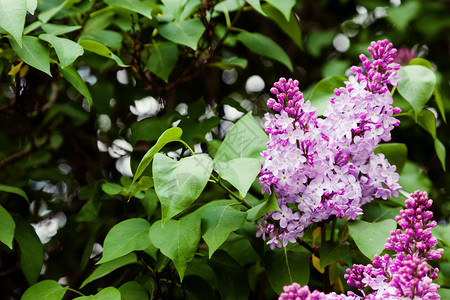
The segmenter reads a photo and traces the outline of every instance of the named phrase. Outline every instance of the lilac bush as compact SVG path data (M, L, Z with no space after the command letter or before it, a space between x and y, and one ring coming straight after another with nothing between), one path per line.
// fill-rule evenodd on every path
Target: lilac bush
M281 211L272 211L265 215L259 222L257 234L265 239L272 249L276 247L284 247L289 243L294 243L303 236L305 228L313 223L325 221L334 216L353 220L362 213L361 205L366 204L376 198L386 199L397 195L401 187L397 182L399 178L395 166L391 166L382 153L375 154L374 149L383 141L389 141L391 137L390 132L400 122L392 116L402 111L398 108L392 106L393 100L388 87L398 85L399 78L395 72L401 67L393 62L397 52L387 40L372 42L368 50L372 57L370 61L364 54L360 56L362 67L352 67L351 71L356 75L349 77L346 86L335 90L336 97L332 97L322 118L317 116L315 109L308 100L305 101L299 89L297 80L281 78L270 91L276 97L268 99L267 105L275 111L275 116L266 113L265 131L269 134L267 149L261 155L266 159L259 176L264 193L275 193Z
M284 292L280 295L279 300L296 299L303 299L307 300L318 299L365 299L369 300L388 299L394 300L409 299L421 299L428 300L441 298L437 292L439 285L432 282L437 276L439 270L430 266L427 261L440 258L444 249L432 250L437 244L437 240L432 234L431 230L438 224L432 220L433 214L429 209L432 204L432 200L427 198L427 192L417 191L411 194L411 198L405 201L406 209L399 210L401 215L395 218L401 228L391 232L391 237L387 238L385 249L397 252L392 258L387 254L380 256L376 255L372 264L364 265L355 264L352 269L348 269L344 277L349 285L355 287L360 291L361 296L349 291L348 295L332 293L327 294L317 291L310 292L308 286L302 287L296 283L284 287Z

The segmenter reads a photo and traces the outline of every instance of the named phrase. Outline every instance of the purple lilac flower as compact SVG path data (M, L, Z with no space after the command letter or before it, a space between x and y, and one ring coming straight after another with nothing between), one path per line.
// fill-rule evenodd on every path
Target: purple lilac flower
M390 132L400 122L392 116L400 112L399 108L392 107L393 100L387 85L397 85L398 79L396 72L400 66L392 64L396 51L386 40L371 43L369 51L372 55L372 61L361 55L363 68L352 67L357 76L350 76L344 87L335 90L336 97L331 98L323 118L319 119L309 101L305 101L299 89L297 80L281 78L270 91L276 96L268 100L266 104L276 112L275 116L266 113L265 131L270 135L266 150L262 152L265 162L259 176L263 193L275 193L281 212L269 212L260 222L260 234L269 239L268 243L271 248L285 246L303 236L304 229L312 223L326 220L333 216L341 218L353 219L362 213L361 205L370 202L374 197L384 199L398 195L398 191L401 187L397 183L399 176L382 154L374 154L374 150L381 142L391 140ZM270 232L264 228L264 224L272 224Z
M400 215L395 218L402 229L391 231L391 237L387 238L386 249L396 251L396 255L392 258L387 254L380 256L376 255L372 264L364 265L355 264L352 269L347 269L347 274L343 275L349 285L355 287L360 291L362 295L357 295L351 291L346 295L333 293L325 294L316 290L311 293L308 286L301 287L297 282L283 288L284 292L279 296L279 300L296 300L300 299L315 300L324 299L381 300L385 299L392 300L426 300L441 299L437 292L439 285L431 281L437 278L438 268L432 268L427 262L428 260L439 259L443 253L443 249L432 250L437 244L437 239L432 236L431 229L438 224L432 220L433 213L427 209L432 205L432 200L427 198L427 192L416 191L411 195L411 199L406 200L406 209L400 211ZM367 292L370 287L370 293Z
M417 191L411 194L411 199L406 199L406 209L401 210L396 219L401 228L391 232L391 237L387 238L386 249L396 251L394 259L387 254L380 256L376 255L372 263L366 266L354 265L352 269L348 269L344 277L349 285L356 287L364 294L363 289L369 286L373 292L363 299L441 299L437 292L439 285L431 281L437 278L438 269L430 266L426 261L440 258L444 249L431 250L437 245L437 239L432 236L431 228L435 227L437 223L431 220L433 215L428 209L432 204L432 200L428 198L426 192Z

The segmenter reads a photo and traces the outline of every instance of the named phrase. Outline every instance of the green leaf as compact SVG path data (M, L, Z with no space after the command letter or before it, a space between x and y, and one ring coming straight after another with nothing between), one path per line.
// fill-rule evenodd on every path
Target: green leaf
M266 11L265 13L261 7L260 0L247 0L245 1L253 7L253 9L254 9L260 13L261 14L265 16L266 16Z
M161 220L155 222L152 226L149 234L151 242L166 256L172 260L179 274L181 280L183 279L187 264L187 263L193 259L200 240L201 230L201 222L197 215L192 214L184 217L178 220L169 219L163 226Z
M61 300L64 296L69 286L63 287L57 282L53 280L44 280L33 285L26 290L22 296L20 300L33 300L37 299L50 300Z
M10 39L11 45L13 49L17 54L24 62L37 69L51 76L50 69L50 62L49 57L48 48L43 45L37 37L31 36L22 36L22 46L20 47L14 39Z
M181 128L176 127L172 127L163 132L153 147L149 149L140 162L138 166L135 174L133 178L132 184L141 176L144 171L149 165L153 159L154 155L160 151L166 144L170 142L177 141L181 138L182 132Z
M435 100L442 118L446 124L446 118L445 109L443 100L439 90L439 86L438 83L435 87L434 96L435 96Z
M212 160L209 156L202 154L196 155L189 157L183 158L178 161L173 160L165 155L159 153L155 155L153 165L153 171L155 190L161 202L161 206L162 222L164 223L169 219L190 206L200 195L207 183L212 171Z
M423 66L419 65L409 65L407 66L403 66L399 71L398 69L398 74L401 78L398 86L398 90L401 96L410 103L413 108L415 112L416 118L419 113L431 97L435 89L436 81L436 76L433 71Z
M55 15L62 9L67 6L71 5L73 3L78 1L76 0L66 0L59 5L51 8L38 14L38 19L44 23L46 23Z
M147 293L144 287L137 282L135 281L128 281L119 287L120 295L121 293L122 300L148 300L149 298Z
M214 253L223 243L228 237L230 233L241 228L246 220L246 213L232 207L236 205L236 201L230 200L217 200L209 203L200 208L197 212L201 216L202 224L202 235L209 248L209 257L211 258Z
M12 250L13 248L12 243L14 236L15 227L16 227L15 223L13 219L6 209L4 209L0 204L0 242L4 243L6 245Z
M333 39L336 34L336 30L334 29L329 29L331 30L322 31L316 30L312 30L308 36L308 38L306 44L306 48L309 53L313 56L317 58L319 58L320 55L323 49L327 47L331 47Z
M252 208L247 211L247 219L250 223L258 219L265 214L271 211L281 211L277 202L277 199L274 193L272 193L268 200Z
M261 164L259 159L253 158L246 158L244 157L235 159L225 162L214 162L214 170L224 179L231 183L234 187L238 189L242 196L245 197L249 189L257 176L261 170Z
M432 70L432 67L431 62L425 59L421 58L414 58L407 64L410 65L421 65L431 70Z
M245 3L245 1L243 0L224 0L226 1L222 1L215 6L214 9L214 10L219 12L223 12L227 11L228 12L232 12L237 10L241 8Z
M25 192L21 189L16 187L0 184L0 192L4 192L13 193L18 195L22 197L30 204L30 202Z
M293 284L291 283L296 282L303 286L308 283L310 274L308 254L304 252L297 252L287 251L285 247L281 250L269 251L266 252L264 257L265 273L270 285L275 292L279 295L283 290L283 286Z
M95 295L78 297L73 300L121 300L121 293L116 288L112 287L108 287L103 289Z
M133 253L129 253L126 255L118 258L111 261L109 261L97 267L92 274L87 277L83 282L80 287L80 289L84 287L87 284L110 273L115 270L126 265L139 262L137 260L137 256Z
M20 262L21 268L24 274L26 279L30 285L36 282L40 274L42 268L44 255L43 252L43 246L41 242L35 232L34 228L29 224L25 222L22 218L18 216L13 216L16 224L15 235L14 237L17 242L19 246L20 252Z
M110 230L105 238L103 249L103 255L101 260L96 264L101 264L112 260L136 250L143 250L147 248L151 245L148 235L151 226L149 222L144 219L138 218L132 218L121 222L116 225Z
M182 13L183 9L186 4L187 0L162 0L163 6L162 11L163 9L163 15L166 17L171 16L173 20L174 18L176 23L180 23L180 17Z
M219 291L222 299L225 300L244 300L249 299L249 283L245 272L239 263L226 252L222 250L217 250L208 263L213 269Z
M224 70L230 70L236 67L244 69L246 68L248 63L247 59L243 58L235 57L231 57L233 58L222 58L220 62L212 63L208 64L211 66L215 66Z
M7 0L0 0L0 27L11 35L20 49L22 46L22 33L24 28L26 13L27 15L27 0L13 0L15 1Z
M343 83L349 79L342 76L338 76L334 76L326 77L316 84L312 92L310 99L311 104L316 108L317 115L323 115L326 109L331 97L337 97L334 93L335 89L346 85Z
M37 0L27 0L27 11L30 12L31 16L32 14L33 16L36 9L37 5Z
M380 254L383 250L386 242L386 238L390 237L390 232L396 229L397 224L395 220L387 219L380 222L371 223L363 221L350 222L348 223L350 235L354 240L357 246L362 253L370 259L373 259L376 254Z
M120 194L125 191L124 187L118 184L114 183L107 182L103 184L102 185L102 190L106 193L110 195L116 195Z
M411 21L417 16L420 11L420 3L417 1L408 1L403 3L397 7L392 7L387 10L387 18L390 22L396 26L399 31L405 31Z
M119 51L122 45L123 37L120 33L110 30L105 30L97 29L90 31L86 32L85 30L78 40L78 42L82 41L83 40L91 40L96 41L108 47Z
M432 182L424 172L424 170L417 164L410 161L407 161L398 183L402 186L404 191L411 191L420 190L425 191L430 190L432 186Z
M450 225L448 224L444 226L445 225L439 225L439 223L436 227L432 228L433 237L434 235L439 241L443 242L446 247L450 246Z
M233 128L229 131L214 157L214 162L226 162L238 158L258 158L262 159L260 155L261 152L266 149L267 145L268 137L259 124L252 116L251 112L249 112L236 122Z
M117 65L121 67L128 67L128 65L125 65L121 59L116 55L108 48L104 45L96 41L90 40L83 40L78 43L84 48L84 49L92 52L104 57L106 57L116 61Z
M177 45L173 43L169 42L164 42L162 43L154 43L149 49L150 53L150 57L147 62L146 66L148 70L156 75L162 79L167 83L170 75L177 62L179 53Z
M262 8L265 13L267 17L274 21L282 31L290 37L300 49L303 49L302 34L299 22L292 11L290 14L289 22L277 8L269 4L265 4Z
M105 0L103 1L109 5L117 5L129 10L140 14L150 19L152 19L152 13L151 13L153 8L151 4L147 4L137 0Z
M59 67L59 69L65 79L82 95L86 98L90 106L94 105L93 104L93 100L89 90L86 84L76 70L71 66L67 66L64 68Z
M59 59L61 68L65 68L67 66L71 64L80 56L84 53L83 49L79 44L68 39L58 37L54 35L50 34L40 34L39 37L42 40L46 41L51 44L54 48Z
M441 299L450 299L450 289L441 287L437 290L437 292L441 297Z
M60 35L72 32L80 29L83 27L78 25L74 26L65 25L53 24L42 24L41 28L47 33L50 34L56 35Z
M235 37L240 41L249 49L253 52L270 58L279 62L283 64L293 73L293 66L291 61L289 57L283 49L279 45L269 38L259 33L241 32Z
M422 109L418 115L417 118L418 124L428 132L429 132L435 141L436 138L436 119L434 113L427 109Z
M384 201L372 201L362 206L363 210L363 216L365 221L372 222L378 222L387 219L395 219L396 216L400 214L399 211L402 207L396 207L394 208L390 206L384 204ZM404 205L404 200L403 203Z
M380 144L374 151L374 153L383 153L388 160L391 165L395 165L396 167L396 171L397 173L401 173L403 169L407 159L407 147L405 144L401 143L387 143L385 144Z
M197 19L191 19L184 21L180 21L180 23L170 22L159 27L158 28L160 34L165 38L175 43L184 45L189 47L193 49L193 50L197 50L197 45L200 38L205 30L204 26L200 19L196 18Z
M274 7L278 9L284 16L287 21L290 21L291 13L292 10L295 5L296 1L294 0L285 0L281 1L277 0L264 0L269 3Z
M446 171L446 151L445 147L442 142L438 139L435 139L435 150L439 160L440 160L442 166L444 171Z
M350 248L348 244L340 244L336 242L326 241L328 242L326 242L320 246L320 264L321 268L324 268L329 265L333 263L343 259L346 255L350 253Z

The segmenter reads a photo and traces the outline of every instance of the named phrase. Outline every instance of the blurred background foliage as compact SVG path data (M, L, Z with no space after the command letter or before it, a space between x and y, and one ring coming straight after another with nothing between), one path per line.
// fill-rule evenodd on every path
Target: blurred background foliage
M400 63L407 65L412 58L426 58L437 77L437 90L424 108L436 117L434 136L410 117L411 106L397 93L394 101L404 109L400 127L393 131L393 141L407 144L407 161L402 174L402 183L406 191L426 189L434 200L435 219L445 226L450 218L450 179L434 149L437 137L448 150L450 134L446 120L450 119L450 1L317 0L249 1L237 0L211 1L189 0L142 1L134 0L59 0L17 1L27 6L28 14L8 20L8 10L20 5L2 0L0 5L0 65L0 205L14 218L16 233L12 248L0 243L0 298L17 300L30 285L38 280L50 279L78 288L95 267L105 236L112 226L127 218L152 215L154 210L144 199L156 196L148 192L128 201L119 191L130 184L130 177L144 154L167 128L176 125L183 129L183 139L197 152L214 152L234 121L249 110L259 120L268 109L265 104L271 84L281 76L298 79L305 98L309 99L315 85L323 78L334 75L348 76L349 66L359 63L358 54L364 53L372 40L388 38L399 51ZM276 297L261 270L257 254L247 239L235 234L222 246L225 251L217 259L226 262L231 255L248 276L251 299L269 299ZM96 288L121 284L140 273L140 266L132 265L122 272L117 271L81 289L85 294L96 293ZM166 267L168 260L158 256L155 268L161 271L158 276L168 282L166 288L154 293L155 297L177 297L176 272ZM440 284L450 287L450 265L445 258L441 264ZM208 185L203 195L205 201L225 195L216 186ZM193 296L196 288L200 277L192 276L183 281ZM170 145L168 149L174 158L187 151ZM252 191L253 197L262 198L256 187ZM36 238L28 224L32 224L40 240Z

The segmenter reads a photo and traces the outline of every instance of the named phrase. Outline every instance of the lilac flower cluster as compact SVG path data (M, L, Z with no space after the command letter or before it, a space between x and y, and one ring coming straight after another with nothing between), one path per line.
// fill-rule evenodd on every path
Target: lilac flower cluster
M405 200L406 208L400 211L401 216L397 216L396 219L401 228L391 232L391 236L385 245L386 249L396 251L394 259L387 254L375 257L372 263L366 266L354 265L352 269L347 269L348 274L344 276L348 284L357 288L365 295L363 289L369 286L373 292L363 299L421 299L428 300L441 298L436 292L439 287L433 280L437 278L438 268L432 268L427 262L428 260L439 259L443 253L443 249L432 250L437 244L437 239L433 237L431 229L437 225L436 221L432 221L433 213L427 209L432 205L432 200L428 198L426 192L417 191L411 194L411 199Z
M260 220L258 235L269 238L268 243L272 248L286 246L289 242L293 243L303 236L304 229L312 223L326 220L332 216L342 218L353 219L362 213L361 205L370 202L374 197L386 199L397 194L400 187L397 183L399 176L382 154L374 154L374 150L381 141L390 141L390 131L400 123L392 115L400 112L399 108L392 107L393 100L387 85L397 85L398 79L395 72L400 67L392 63L397 51L386 40L371 43L369 51L372 55L372 62L362 55L363 68L352 67L357 76L350 76L345 87L335 90L336 97L332 97L323 118L318 118L309 101L305 101L299 89L297 80L281 78L270 91L277 97L268 99L267 105L276 112L275 116L266 113L265 131L270 135L267 149L261 155L266 159L259 177L264 192L275 193L281 211L270 212Z
M432 204L432 200L427 198L427 192L416 191L411 195L411 199L406 200L406 209L400 211L401 216L395 217L401 228L391 232L391 237L387 238L386 249L396 251L396 255L392 258L387 254L375 257L372 263L366 266L355 264L352 269L348 269L344 277L349 285L355 287L361 292L362 296L349 291L347 295L334 293L327 294L317 291L310 292L308 286L301 286L296 283L284 287L284 292L280 295L279 300L320 300L338 299L357 300L380 300L384 299L393 300L405 300L409 299L424 300L441 299L437 292L439 285L432 282L437 276L439 270L430 266L426 261L440 258L444 249L431 250L437 245L437 239L432 236L431 228L435 227L437 223L431 220L433 215L428 209ZM367 292L370 287L371 292Z

